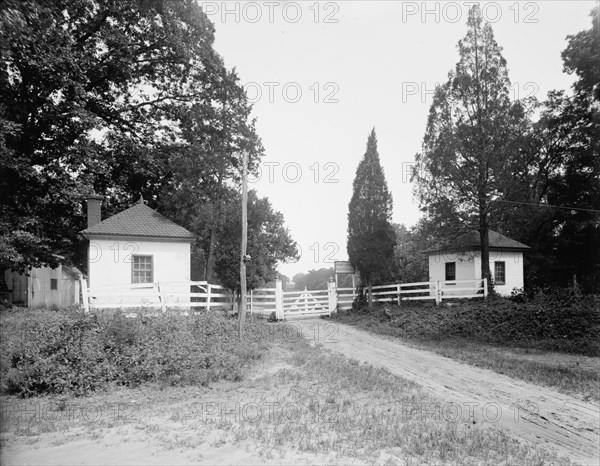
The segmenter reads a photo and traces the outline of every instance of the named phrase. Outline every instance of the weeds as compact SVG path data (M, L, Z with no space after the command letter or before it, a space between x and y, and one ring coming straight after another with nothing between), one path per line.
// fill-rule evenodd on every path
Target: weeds
M285 338L286 331L265 342L269 346L259 363L243 367L240 382L221 378L209 387L144 383L137 387L101 391L83 398L73 398L68 394L55 398L14 399L8 405L12 410L5 425L5 438L14 435L26 443L30 438L38 439L59 429L66 442L76 441L86 436L106 442L107 429L119 432L119 443L134 437L156 447L183 452L193 449L214 459L211 453L226 446L228 451L250 446L266 461L289 461L289 455L303 463L347 462L393 464L488 464L566 464L553 454L526 443L519 443L494 427L474 425L468 418L448 421L428 410L426 414L404 410L406 406L426 406L439 401L424 392L417 384L389 372L324 350L318 345L311 345L305 339ZM101 334L114 350L129 348L138 341L137 330L114 328ZM184 338L178 322L171 322L160 327ZM159 320L138 324L151 326L144 334L151 342ZM174 337L161 335L159 340L172 346L160 353L172 355ZM37 403L41 405L40 417L33 408ZM189 320L184 328L193 328L193 320ZM222 346L222 351L229 351L233 346ZM215 335L213 326L208 333Z
M339 354L326 353L318 346L312 346L302 341L293 344L285 344L275 353L286 363L284 368L254 380L251 388L252 398L240 397L239 417L233 416L231 402L223 412L215 411L214 416L227 441L240 442L249 439L258 440L266 451L284 451L288 449L322 455L332 458L346 457L355 458L362 462L375 462L383 455L387 455L390 463L405 462L447 464L514 463L528 461L544 464L559 462L555 456L515 441L499 430L476 426L466 418L451 423L434 415L422 416L406 411L403 407L435 403L435 399L424 393L417 384L392 374L387 370L350 360ZM258 403L276 409L264 409L260 417L245 415L243 407ZM293 416L284 407L298 407ZM200 425L211 421L210 417L202 419Z
M74 312L23 311L4 313L0 322L2 334L0 368L3 392L28 397L37 394L62 393L66 392L82 395L109 385L135 386L148 381L171 385L193 384L206 385L220 379L239 380L244 366L261 357L268 344L260 335L249 331L249 336L242 341L237 340L236 323L224 315L200 316L162 315L129 318L119 312L108 314L85 314ZM262 322L255 320L249 323L249 329L260 330Z

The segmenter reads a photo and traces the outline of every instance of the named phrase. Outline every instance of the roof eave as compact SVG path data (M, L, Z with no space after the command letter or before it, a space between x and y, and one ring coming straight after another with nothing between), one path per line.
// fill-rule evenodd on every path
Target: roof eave
M425 250L421 253L426 254L444 252L455 252L480 251L481 247L477 246L472 247L452 248L444 248L432 250ZM523 252L531 251L531 247L527 246L517 247L490 246L489 250L518 251Z
M89 240L96 239L119 239L148 241L149 240L165 241L176 242L193 242L198 238L194 235L189 237L176 237L152 235L140 235L118 234L94 233L85 232L85 230L79 233L85 238Z

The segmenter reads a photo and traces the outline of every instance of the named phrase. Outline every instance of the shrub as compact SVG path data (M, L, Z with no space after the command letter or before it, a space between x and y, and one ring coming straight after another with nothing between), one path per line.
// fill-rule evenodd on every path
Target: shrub
M592 355L600 355L600 344L597 337L600 332L600 313L597 298L589 295L579 295L567 290L556 290L544 289L528 295L519 293L507 298L496 296L483 300L469 300L453 301L451 305L430 306L403 302L401 307L380 304L371 314L361 314L365 308L359 308L354 315L337 317L353 320L367 319L389 321L388 333L398 336L423 340L432 340L460 338L500 345L518 345L524 347L535 347L540 349L582 353ZM388 309L387 316L382 310ZM390 322L390 311L393 318Z
M197 316L163 315L129 318L119 312L108 314L83 314L75 312L23 311L3 314L0 322L2 335L0 365L3 392L27 397L37 394L70 392L79 396L110 384L133 386L149 381L172 385L191 384L206 384L221 379L238 380L242 375L244 367L254 359L259 358L266 347L266 339L250 337L241 342L237 338L236 323L224 316ZM251 321L252 325L260 327L264 323Z

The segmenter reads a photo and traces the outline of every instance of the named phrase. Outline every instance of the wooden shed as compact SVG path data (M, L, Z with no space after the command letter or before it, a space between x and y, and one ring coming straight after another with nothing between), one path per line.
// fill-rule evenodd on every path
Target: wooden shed
M81 300L80 281L82 274L77 268L64 265L60 265L54 269L46 266L34 268L23 274L8 270L4 274L4 280L8 290L6 294L10 302L15 305L34 309L39 308L60 308L80 304Z

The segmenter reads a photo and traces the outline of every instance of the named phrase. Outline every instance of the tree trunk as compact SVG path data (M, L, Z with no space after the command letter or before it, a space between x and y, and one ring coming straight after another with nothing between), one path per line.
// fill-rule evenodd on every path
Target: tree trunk
M223 200L223 194L222 190L223 184L223 179L225 175L225 168L222 161L226 154L224 150L221 155L217 181L217 199L216 208L213 217L207 261L205 272L205 281L210 282L214 270L215 254L216 233L220 222ZM228 131L227 126L227 121L225 117L225 111L228 97L226 92L221 101L223 113L221 114L222 128L222 139L225 140ZM242 169L248 169L246 167Z
M487 280L488 288L491 292L493 285L491 279L491 274L489 260L489 230L487 222L487 214L483 214L485 215L480 216L480 223L479 227L481 248L481 278Z
M8 291L8 288L5 279L5 273L6 269L4 268L0 268L0 292Z
M217 232L220 220L222 209L223 200L222 199L222 186L223 174L220 170L218 179L217 192L218 193L216 206L213 215L209 247L206 264L204 280L208 282L211 281L214 268L215 256L215 249Z

